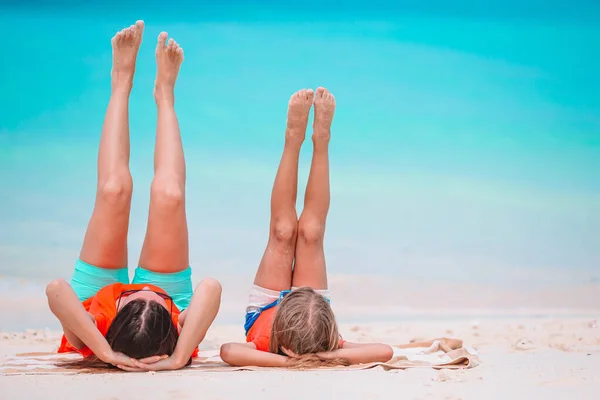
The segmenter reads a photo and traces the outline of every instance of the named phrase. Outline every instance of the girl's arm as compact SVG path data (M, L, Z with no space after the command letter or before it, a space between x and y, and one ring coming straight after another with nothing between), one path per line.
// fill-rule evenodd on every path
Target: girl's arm
M220 353L221 359L228 364L235 366L246 366L269 367L286 367L288 364L289 358L285 356L268 352L257 350L254 343L226 343L221 346Z
M375 362L388 362L393 356L393 351L392 347L386 344L376 343L367 343L363 344L347 342L344 342L343 347L340 349L324 353L319 353L318 355L324 358L339 358L348 360L352 364L361 364Z
M221 359L231 365L238 366L283 367L287 367L292 365L291 358L282 355L256 350L254 343L226 343L221 348ZM325 359L343 359L347 360L352 364L389 361L393 356L393 349L388 345L375 343L373 344L362 344L345 342L343 348L330 352L316 354Z
M65 335L68 340L74 347L79 349L87 346L101 361L115 365L120 364L128 366L134 366L138 365L134 360L112 350L105 338L95 325L94 319L83 307L77 296L69 284L60 278L49 283L46 288L46 292L49 306L54 315L58 318L64 330Z

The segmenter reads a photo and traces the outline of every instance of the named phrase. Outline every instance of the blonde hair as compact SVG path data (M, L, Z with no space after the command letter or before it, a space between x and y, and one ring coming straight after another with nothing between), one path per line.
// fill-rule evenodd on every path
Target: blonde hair
M338 349L340 340L337 324L333 311L325 298L309 287L301 287L288 294L280 303L273 320L272 331L269 347L270 353L283 354L282 347L298 355L290 360L290 366L298 368L339 365L350 365L347 360L339 358L324 358L316 353L330 352Z

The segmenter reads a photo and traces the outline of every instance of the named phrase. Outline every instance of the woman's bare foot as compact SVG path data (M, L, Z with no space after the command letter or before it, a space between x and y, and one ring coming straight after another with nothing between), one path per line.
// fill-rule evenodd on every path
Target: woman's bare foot
M289 101L288 109L286 135L286 143L301 145L304 140L307 126L309 113L313 103L314 93L312 89L302 89L292 95Z
M113 88L123 85L130 87L132 86L138 52L142 39L144 28L144 22L140 20L134 25L123 29L114 36L111 41L113 53L113 64L111 73Z
M319 142L328 142L330 138L330 130L335 110L336 104L334 96L326 89L320 86L316 91L314 103L314 117L313 130L314 132L312 138L316 145Z
M184 58L183 50L172 38L166 43L168 35L166 32L161 32L159 36L156 51L157 69L157 73L154 90L154 96L157 103L165 101L170 104L174 104L174 88L178 75L181 64Z

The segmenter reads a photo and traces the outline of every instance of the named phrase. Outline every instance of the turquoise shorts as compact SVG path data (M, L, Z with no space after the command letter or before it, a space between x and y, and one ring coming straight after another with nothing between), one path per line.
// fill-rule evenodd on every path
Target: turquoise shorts
M73 275L71 281L71 285L81 302L95 295L101 289L106 286L116 283L130 284L129 279L128 268L116 269L110 269L98 267L84 262L78 259L76 262ZM136 267L132 284L151 284L159 287L169 294L177 307L181 312L189 306L193 293L190 267L182 271L174 273L158 273L140 267Z

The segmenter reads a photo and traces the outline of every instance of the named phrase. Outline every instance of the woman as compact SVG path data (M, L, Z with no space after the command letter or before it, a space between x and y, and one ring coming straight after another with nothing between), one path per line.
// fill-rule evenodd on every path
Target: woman
M128 103L133 81L137 56L142 39L144 24L139 22L121 31L112 39L113 56L112 89L101 137L98 158L98 185L95 205L70 285L63 280L57 279L48 285L46 291L50 308L60 321L64 332L59 352L77 351L87 358L82 364L109 364L128 371L178 369L189 363L218 312L221 292L220 284L214 279L204 279L192 294L191 271L189 264L188 235L185 208L185 163L178 123L174 108L174 87L183 57L183 50L172 38L166 43L167 33L159 34L156 51L157 71L154 94L158 110L158 116L154 163L155 174L152 183L147 231L133 283L129 284L127 264L127 239L132 189L132 180L129 169L129 152Z
M272 191L270 233L268 243L254 281L246 316L246 343L228 343L221 346L221 358L228 363L236 366L303 367L325 365L343 365L390 360L393 354L391 347L384 344L357 344L341 340L334 315L329 303L326 267L323 245L326 221L330 200L328 147L330 139L330 129L335 109L335 98L325 88L318 88L314 94L312 90L302 90L292 95L289 105L284 149ZM304 209L298 221L295 207L297 188L298 164L300 149L304 140L309 113L314 99L313 156L304 202Z

